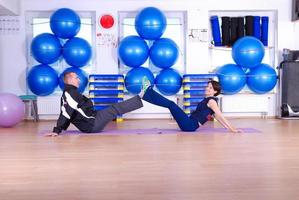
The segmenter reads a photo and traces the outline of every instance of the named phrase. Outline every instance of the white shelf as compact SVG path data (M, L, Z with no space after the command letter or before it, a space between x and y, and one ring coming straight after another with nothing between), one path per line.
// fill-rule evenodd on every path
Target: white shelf
M227 51L231 51L232 49L232 47L218 46L209 46L209 49L214 50ZM271 50L275 48L272 46L268 46L266 47L265 48L266 52L267 50Z

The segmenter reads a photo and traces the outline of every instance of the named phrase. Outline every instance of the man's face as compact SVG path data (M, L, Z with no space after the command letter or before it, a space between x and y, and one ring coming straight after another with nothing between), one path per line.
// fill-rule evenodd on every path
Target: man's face
M80 83L80 79L77 75L76 73L71 73L68 80L68 84L72 85L78 88L79 88Z

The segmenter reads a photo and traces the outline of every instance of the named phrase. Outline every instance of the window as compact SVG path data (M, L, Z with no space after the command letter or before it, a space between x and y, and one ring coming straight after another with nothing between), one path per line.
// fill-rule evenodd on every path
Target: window
M186 38L185 39L186 21L186 13L183 11L168 11L164 13L167 19L167 25L166 29L164 33L161 37L169 38L173 40L177 44L179 48L179 56L177 61L172 68L177 70L179 73L184 74L186 70L185 44ZM135 24L135 17L138 12L128 12L124 11L119 13L119 36L120 40L125 37L131 35L138 35L135 29L134 22ZM161 69L153 65L150 61L150 58L141 66L147 67L155 74L159 73ZM119 74L126 74L131 68L126 66L119 62ZM149 47L152 45L153 41L147 41Z
M50 28L50 17L53 12L38 12L26 12L26 32L28 40L27 47L27 72L32 67L39 64L32 56L30 51L31 42L34 37L42 33L51 33L53 34ZM79 33L75 36L85 39L91 46L95 43L95 36L94 32L93 23L95 20L95 12L76 12L79 14L81 21L81 27ZM56 70L59 76L66 68L72 67L66 63L62 57L58 61L49 65ZM88 76L92 71L92 67L95 59L95 51L92 47L92 57L90 61L87 66L81 68ZM61 91L59 87L57 87L55 93L60 93ZM62 45L68 40L61 40Z

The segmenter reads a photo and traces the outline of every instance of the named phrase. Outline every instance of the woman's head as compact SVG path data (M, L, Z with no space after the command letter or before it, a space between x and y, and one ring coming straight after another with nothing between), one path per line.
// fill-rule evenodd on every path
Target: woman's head
M205 92L207 96L218 96L221 92L221 87L219 83L220 82L218 82L214 80L210 80L208 83L208 87L207 85L206 90Z

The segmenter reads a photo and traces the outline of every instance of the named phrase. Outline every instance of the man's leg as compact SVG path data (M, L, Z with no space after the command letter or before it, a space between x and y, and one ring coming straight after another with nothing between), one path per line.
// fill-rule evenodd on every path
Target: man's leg
M110 121L114 119L119 115L127 113L140 108L144 106L143 105L140 97L139 96L135 96L131 98L122 102L121 102L114 104L103 110L99 110L97 113L93 129L92 133L93 132L98 132L104 129L104 128Z

